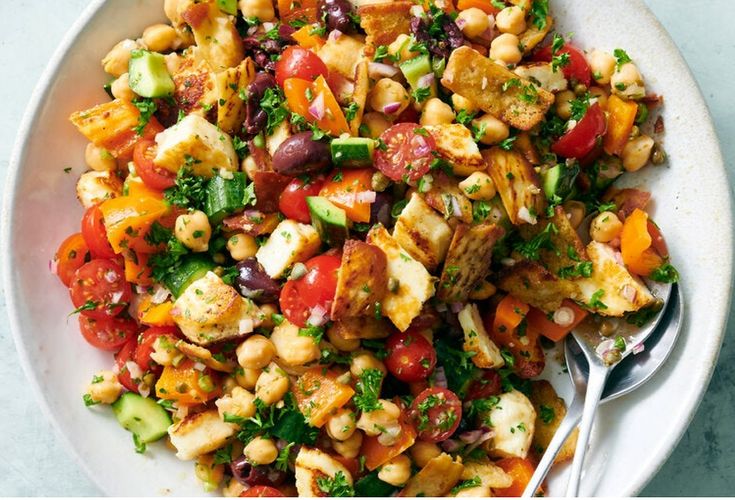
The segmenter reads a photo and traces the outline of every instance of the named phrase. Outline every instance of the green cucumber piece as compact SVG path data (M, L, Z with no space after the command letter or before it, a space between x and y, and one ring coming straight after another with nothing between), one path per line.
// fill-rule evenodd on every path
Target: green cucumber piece
M332 247L341 247L348 235L348 224L346 214L344 210L336 206L326 198L318 197L306 197L306 201L311 215L312 224L319 234L323 242Z
M434 75L438 78L442 78L446 65L446 58L432 58L432 68Z
M390 497L398 488L395 487L383 481L378 478L378 471L374 471L358 480L354 487L356 496L363 497Z
M338 166L363 166L372 164L375 141L370 138L349 137L344 139L339 138L333 139L330 144L330 149L333 163Z
M245 173L239 172L233 172L233 179L226 179L218 175L211 178L207 185L205 198L204 211L210 220L214 225L218 224L227 216L240 209L244 208L244 198L246 183Z
M140 49L131 51L131 58L129 64L129 85L131 89L140 96L148 98L155 98L168 96L173 94L175 85L167 69L163 54Z
M217 5L221 11L231 15L237 15L237 0L217 0Z
M425 75L433 72L429 55L424 54L411 59L400 64L401 71L413 90L417 90L419 79Z
M165 409L153 400L132 392L125 392L117 401L112 404L112 410L121 426L136 435L138 440L143 443L151 443L165 436L172 422L170 415Z
M549 199L556 197L562 201L566 200L574 193L575 187L575 182L580 170L578 163L574 163L571 167L564 164L558 164L550 168L542 173L542 183L545 195Z
M190 284L206 275L206 273L214 269L215 265L209 258L203 255L195 254L182 259L182 263L177 266L176 270L164 278L163 283L170 290L174 297L178 298L186 289Z

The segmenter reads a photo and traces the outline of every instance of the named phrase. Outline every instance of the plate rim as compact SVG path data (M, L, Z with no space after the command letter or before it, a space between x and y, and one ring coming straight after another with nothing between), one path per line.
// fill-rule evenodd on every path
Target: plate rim
M12 147L4 191L2 214L1 253L9 257L14 254L10 244L13 227L13 210L16 203L17 188L20 178L21 165L25 162L31 129L45 100L48 90L54 83L54 75L63 63L66 54L106 3L108 0L91 0L64 35L42 73L28 101ZM2 268L2 284L4 288L10 329L20 364L45 417L50 423L66 450L97 488L108 495L113 494L94 474L55 418L23 340L13 284L12 258L5 258ZM722 309L715 322L719 326L713 348L708 354L708 366L698 372L697 384L702 388L694 398L688 402L689 407L685 415L669 433L673 438L653 450L655 457L644 470L643 479L634 484L628 483L620 492L620 496L636 496L648 484L662 467L678 444L689 426L697 411L707 390L718 360L725 334L732 301L731 295L727 294ZM677 71L692 82L696 90L691 94L695 104L703 110L705 127L702 131L710 140L717 173L731 186L729 174L724 162L718 137L710 111L703 96L701 88L672 37L643 0L628 0L633 4L637 4L636 10L660 35L659 40L673 56L671 67L672 72ZM733 192L727 188L723 213L723 226L728 228L729 236L727 240L729 248L720 267L729 278L731 289L735 279L733 272L733 250L732 227Z

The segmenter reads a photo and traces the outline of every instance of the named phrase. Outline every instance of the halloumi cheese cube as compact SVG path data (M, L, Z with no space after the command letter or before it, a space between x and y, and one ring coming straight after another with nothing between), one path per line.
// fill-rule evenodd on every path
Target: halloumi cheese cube
M530 448L535 429L536 411L526 395L516 390L498 396L499 400L484 420L490 423L494 432L494 436L489 442L489 454L500 457L515 457L526 458Z
M446 453L442 453L428 461L428 463L416 474L410 479L400 494L400 496L407 497L416 497L420 496L431 497L438 497L446 495L456 484L459 480L462 474L464 467L459 458L456 462L451 456Z
M587 253L592 263L593 269L590 278L579 279L575 282L577 290L573 298L585 304L596 313L606 316L621 316L627 312L636 311L653 303L655 299L643 282L629 273L613 248L606 244L592 241L587 245Z
M432 136L436 143L436 152L452 166L453 174L461 176L467 176L474 172L486 169L486 164L469 129L462 124L449 124L428 125L424 127Z
M433 271L446 256L452 237L453 231L445 219L429 206L419 194L414 193L396 221L393 233L393 237L399 245L405 249L408 253L423 264L429 271Z
M557 68L555 72L551 63L545 62L517 66L513 71L522 78L538 83L544 89L553 93L561 91L567 88L568 83L561 69Z
M190 114L171 127L156 135L157 151L154 161L156 165L175 174L183 165L189 165L196 176L210 177L221 169L232 171L237 171L239 167L238 158L229 135L222 131L202 117L195 114Z
M389 291L383 299L382 308L383 314L390 319L399 330L404 331L408 328L412 320L420 314L423 304L434 295L435 290L434 279L422 264L407 253L388 232L382 225L375 225L368 233L366 242L376 246L384 252L387 258L387 270L390 288L390 279L395 280L398 285L396 292Z
M479 313L479 310L476 304L468 304L458 313L458 319L464 333L464 342L463 347L465 352L472 352L477 353L471 358L475 365L481 368L498 368L504 366L504 360L497 345L491 340L485 328Z
M261 321L260 309L251 301L243 297L232 287L224 283L221 278L212 272L208 272L205 276L189 285L175 302L171 312L172 317L185 336L195 344L205 345L224 340L238 337L251 332Z
M317 231L313 226L300 223L287 219L280 222L263 246L260 247L256 254L256 258L271 278L280 278L288 268L294 264L308 259L317 253L321 245L321 241Z
M461 480L472 480L476 478L480 478L480 485L472 488L463 489L456 493L456 497L491 497L491 488L507 488L511 486L513 482L513 478L501 468L486 459L476 462L468 462L464 463L464 469L461 476Z
M340 473L351 487L353 483L352 475L343 464L328 454L318 449L301 446L298 454L295 460L295 486L300 497L316 497L325 496L325 492L320 489L316 480L326 476L333 479Z
M235 433L237 426L233 424L224 422L220 417L217 410L212 409L206 411L189 415L169 428L168 431L171 443L177 450L176 457L182 460L191 460L207 453L211 452L224 445L229 438Z
M236 66L244 57L244 49L242 39L235 26L235 18L224 13L213 0L201 3L207 4L207 13L196 26L190 25L197 46L213 69L217 71ZM182 8L180 4L179 11ZM188 8L196 8L192 6Z
M77 197L84 208L89 208L108 199L117 197L122 194L123 184L119 177L113 171L89 171L81 175L77 183Z

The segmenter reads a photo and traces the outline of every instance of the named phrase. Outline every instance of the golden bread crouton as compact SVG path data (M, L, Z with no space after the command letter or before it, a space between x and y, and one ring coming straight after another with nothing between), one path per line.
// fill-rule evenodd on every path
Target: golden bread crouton
M540 264L536 262L524 260L504 269L500 272L496 281L497 287L509 293L521 301L538 308L545 312L551 312L556 310L561 306L564 299L575 296L576 288L573 282L557 278Z
M410 479L400 494L402 497L416 497L420 496L433 497L438 497L446 495L456 484L460 480L464 467L459 460L455 462L450 455L443 453L438 456L433 458L417 473Z
M378 45L389 45L401 34L410 34L410 9L415 3L409 0L398 0L394 1L363 5L358 8L358 14L360 18L360 24L367 34L366 41L372 50Z
M540 215L544 213L546 205L546 197L541 187L540 180L533 167L521 154L515 151L505 151L497 146L482 152L488 166L488 172L494 183L509 217L514 225L530 224L535 225Z
M380 248L357 240L349 240L344 243L341 264L337 272L337 285L331 311L331 319L336 320L344 318L374 314L377 306L384 298L387 288L387 263L386 256Z

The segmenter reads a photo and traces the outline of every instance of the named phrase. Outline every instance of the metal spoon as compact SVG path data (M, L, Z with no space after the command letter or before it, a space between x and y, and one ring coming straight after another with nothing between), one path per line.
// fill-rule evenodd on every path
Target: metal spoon
M637 355L625 358L607 380L602 397L601 403L605 403L631 392L649 380L664 363L676 344L683 320L683 299L680 288L676 286L663 310L663 315L660 321L660 326L645 342L645 351ZM565 345L566 364L575 390L572 401L564 418L548 446L524 492L523 496L527 498L533 497L549 471L555 459L569 436L577 426L582 416L589 370L589 366L580 346L572 336L568 336Z

